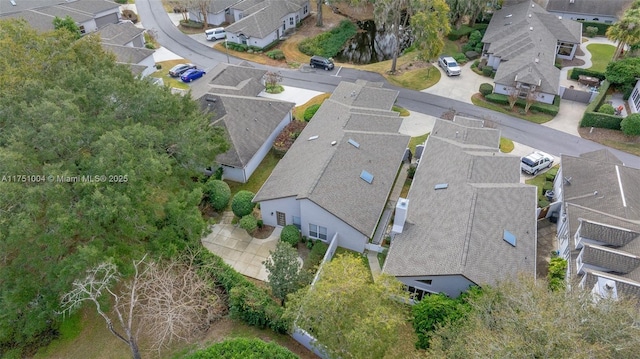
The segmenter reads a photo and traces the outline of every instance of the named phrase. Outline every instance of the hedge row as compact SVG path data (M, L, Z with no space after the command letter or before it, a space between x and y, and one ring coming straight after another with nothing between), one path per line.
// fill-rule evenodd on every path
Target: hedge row
M180 20L180 25L190 28L200 29L204 28L204 24L202 22L198 22L191 20Z
M534 103L530 106L530 110L533 111L548 114L553 116L557 115L559 109L560 97L555 95L553 104L547 104L538 102ZM509 105L509 99L507 95L493 93L486 96L485 95L485 99L490 102L496 103L502 105ZM523 99L518 99L515 105L519 107L526 108L526 101Z
M247 324L261 328L269 328L278 333L286 333L290 326L290 323L282 318L284 309L277 303L276 303L266 291L258 287L228 265L219 257L207 251L200 251L198 259L201 261L201 274L213 280L218 285L222 286L229 296L229 304L232 317L237 318L243 321Z
M610 129L617 130L621 130L621 122L623 118L618 116L595 112L585 112L581 121L580 126L583 127L592 127Z
M588 27L594 27L598 28L597 36L598 35L603 36L607 35L606 34L607 29L612 25L598 22L580 21L583 25L582 24L583 35Z
M357 33L357 26L349 20L342 20L338 27L334 28L328 32L325 32L313 37L304 39L299 43L298 48L304 54L311 56L317 55L329 58L336 56L341 50L346 42Z
M596 112L596 111L601 105L604 101L607 93L610 86L610 82L608 80L604 80L601 84L599 90L599 92L595 99L590 103L588 105L585 110L585 113L592 112Z
M586 69L578 68L573 68L571 72L571 74L570 78L574 80L578 80L580 75L582 75L599 78L597 79L602 80L606 79L605 78L605 74L604 73Z

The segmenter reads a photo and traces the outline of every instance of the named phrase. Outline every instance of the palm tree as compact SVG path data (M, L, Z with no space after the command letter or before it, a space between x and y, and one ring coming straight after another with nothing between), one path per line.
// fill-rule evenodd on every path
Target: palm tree
M613 58L615 61L621 55L626 45L630 46L640 44L640 8L632 8L627 10L621 20L613 25L607 30L606 35L609 39L618 43Z

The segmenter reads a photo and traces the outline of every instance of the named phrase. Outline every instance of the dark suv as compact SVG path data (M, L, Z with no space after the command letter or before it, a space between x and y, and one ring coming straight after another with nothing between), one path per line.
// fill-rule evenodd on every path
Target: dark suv
M190 69L195 69L196 67L197 66L189 63L185 63L187 64L179 64L175 66L169 70L169 75L172 77L178 77L182 75L185 72Z
M323 57L317 56L312 56L310 60L310 66L313 68L323 68L328 71L333 69L334 68L334 64L332 60Z

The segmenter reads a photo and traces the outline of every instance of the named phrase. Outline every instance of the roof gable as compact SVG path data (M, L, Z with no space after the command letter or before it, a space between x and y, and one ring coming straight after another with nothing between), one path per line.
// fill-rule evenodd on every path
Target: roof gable
M579 0L572 2L565 0L549 0L545 10L552 12L571 13L589 15L599 15L619 17L624 10L630 6L633 0Z
M115 45L125 45L133 40L137 37L141 35L144 31L143 29L137 27L129 22L122 22L124 23L113 24L109 24L95 32L96 34L100 35L101 41L107 43Z

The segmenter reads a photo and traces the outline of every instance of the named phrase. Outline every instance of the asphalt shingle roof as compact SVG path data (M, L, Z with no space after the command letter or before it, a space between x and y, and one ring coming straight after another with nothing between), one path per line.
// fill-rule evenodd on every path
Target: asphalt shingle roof
M226 10L228 8L230 8L239 3L243 1L241 0L211 0L209 3L209 12L213 14L216 14Z
M198 100L203 111L210 113L213 125L225 127L230 145L230 150L216 157L218 163L239 168L244 168L296 104L292 103L265 98L241 96L205 94Z
M116 57L116 61L121 63L132 64L137 64L139 63L148 57L153 55L154 51L149 49L126 46L122 46L109 44L105 43L101 43L102 47L107 51L114 53Z
M357 84L341 82L329 99L325 100L314 116L254 198L255 202L287 197L305 198L309 199L365 235L372 236L389 194L409 140L408 136L397 133L402 121L397 112L391 111L391 105L397 96L397 92L379 88L370 88L362 83ZM385 115L368 116L347 105L362 93L367 97L380 99L373 107ZM359 177L363 169L375 176L370 185ZM349 138L361 145L357 148L349 143ZM348 99L343 97L346 92Z
M535 187L519 183L519 158L498 152L499 131L493 129L469 128L468 131L485 131L496 132L496 142L490 147L440 137L441 129L435 134L436 129L442 125L449 127L448 121L438 120L428 140L408 196L409 201L408 216L403 232L393 239L383 271L394 276L461 275L479 285L494 284L499 280L515 277L519 272L535 276L536 248L536 223L535 212L537 200ZM503 239L505 229L516 236L516 247L512 246ZM448 184L447 189L435 190L435 184Z
M580 43L581 39L581 24L567 19L559 19L531 1L525 1L520 3L507 6L495 12L482 40L487 46L487 52L503 59L496 72L495 79L496 84L502 84L512 86L515 81L537 85L542 93L558 93L560 71L554 66L557 42Z
M110 24L96 31L96 34L100 35L101 41L108 44L119 45L123 46L132 41L137 37L145 31L137 27L133 24L129 22L124 22L122 23L114 24Z
M264 0L245 10L245 17L227 27L225 32L237 34L243 34L249 37L253 37L261 39L270 34L282 25L282 18L286 15L297 11L301 9L304 3L308 3L308 0Z
M120 5L112 1L104 0L79 0L75 1L59 1L60 6L87 13L94 15L111 9L118 8Z
M221 94L230 94L255 97L264 90L264 86L261 81L267 71L259 69L246 65L232 65L220 63L210 71L212 78L210 82L211 87L209 92Z
M626 295L640 295L640 193L640 170L624 166L608 149L583 154L578 157L565 155L561 155L562 194L567 217L570 239L580 230L580 236L596 242L586 242L583 250L582 263L614 271L610 273L597 272L592 268L586 270L585 288L592 288L598 276L616 280L618 293ZM574 275L577 269L571 268ZM577 256L576 249L572 255Z

